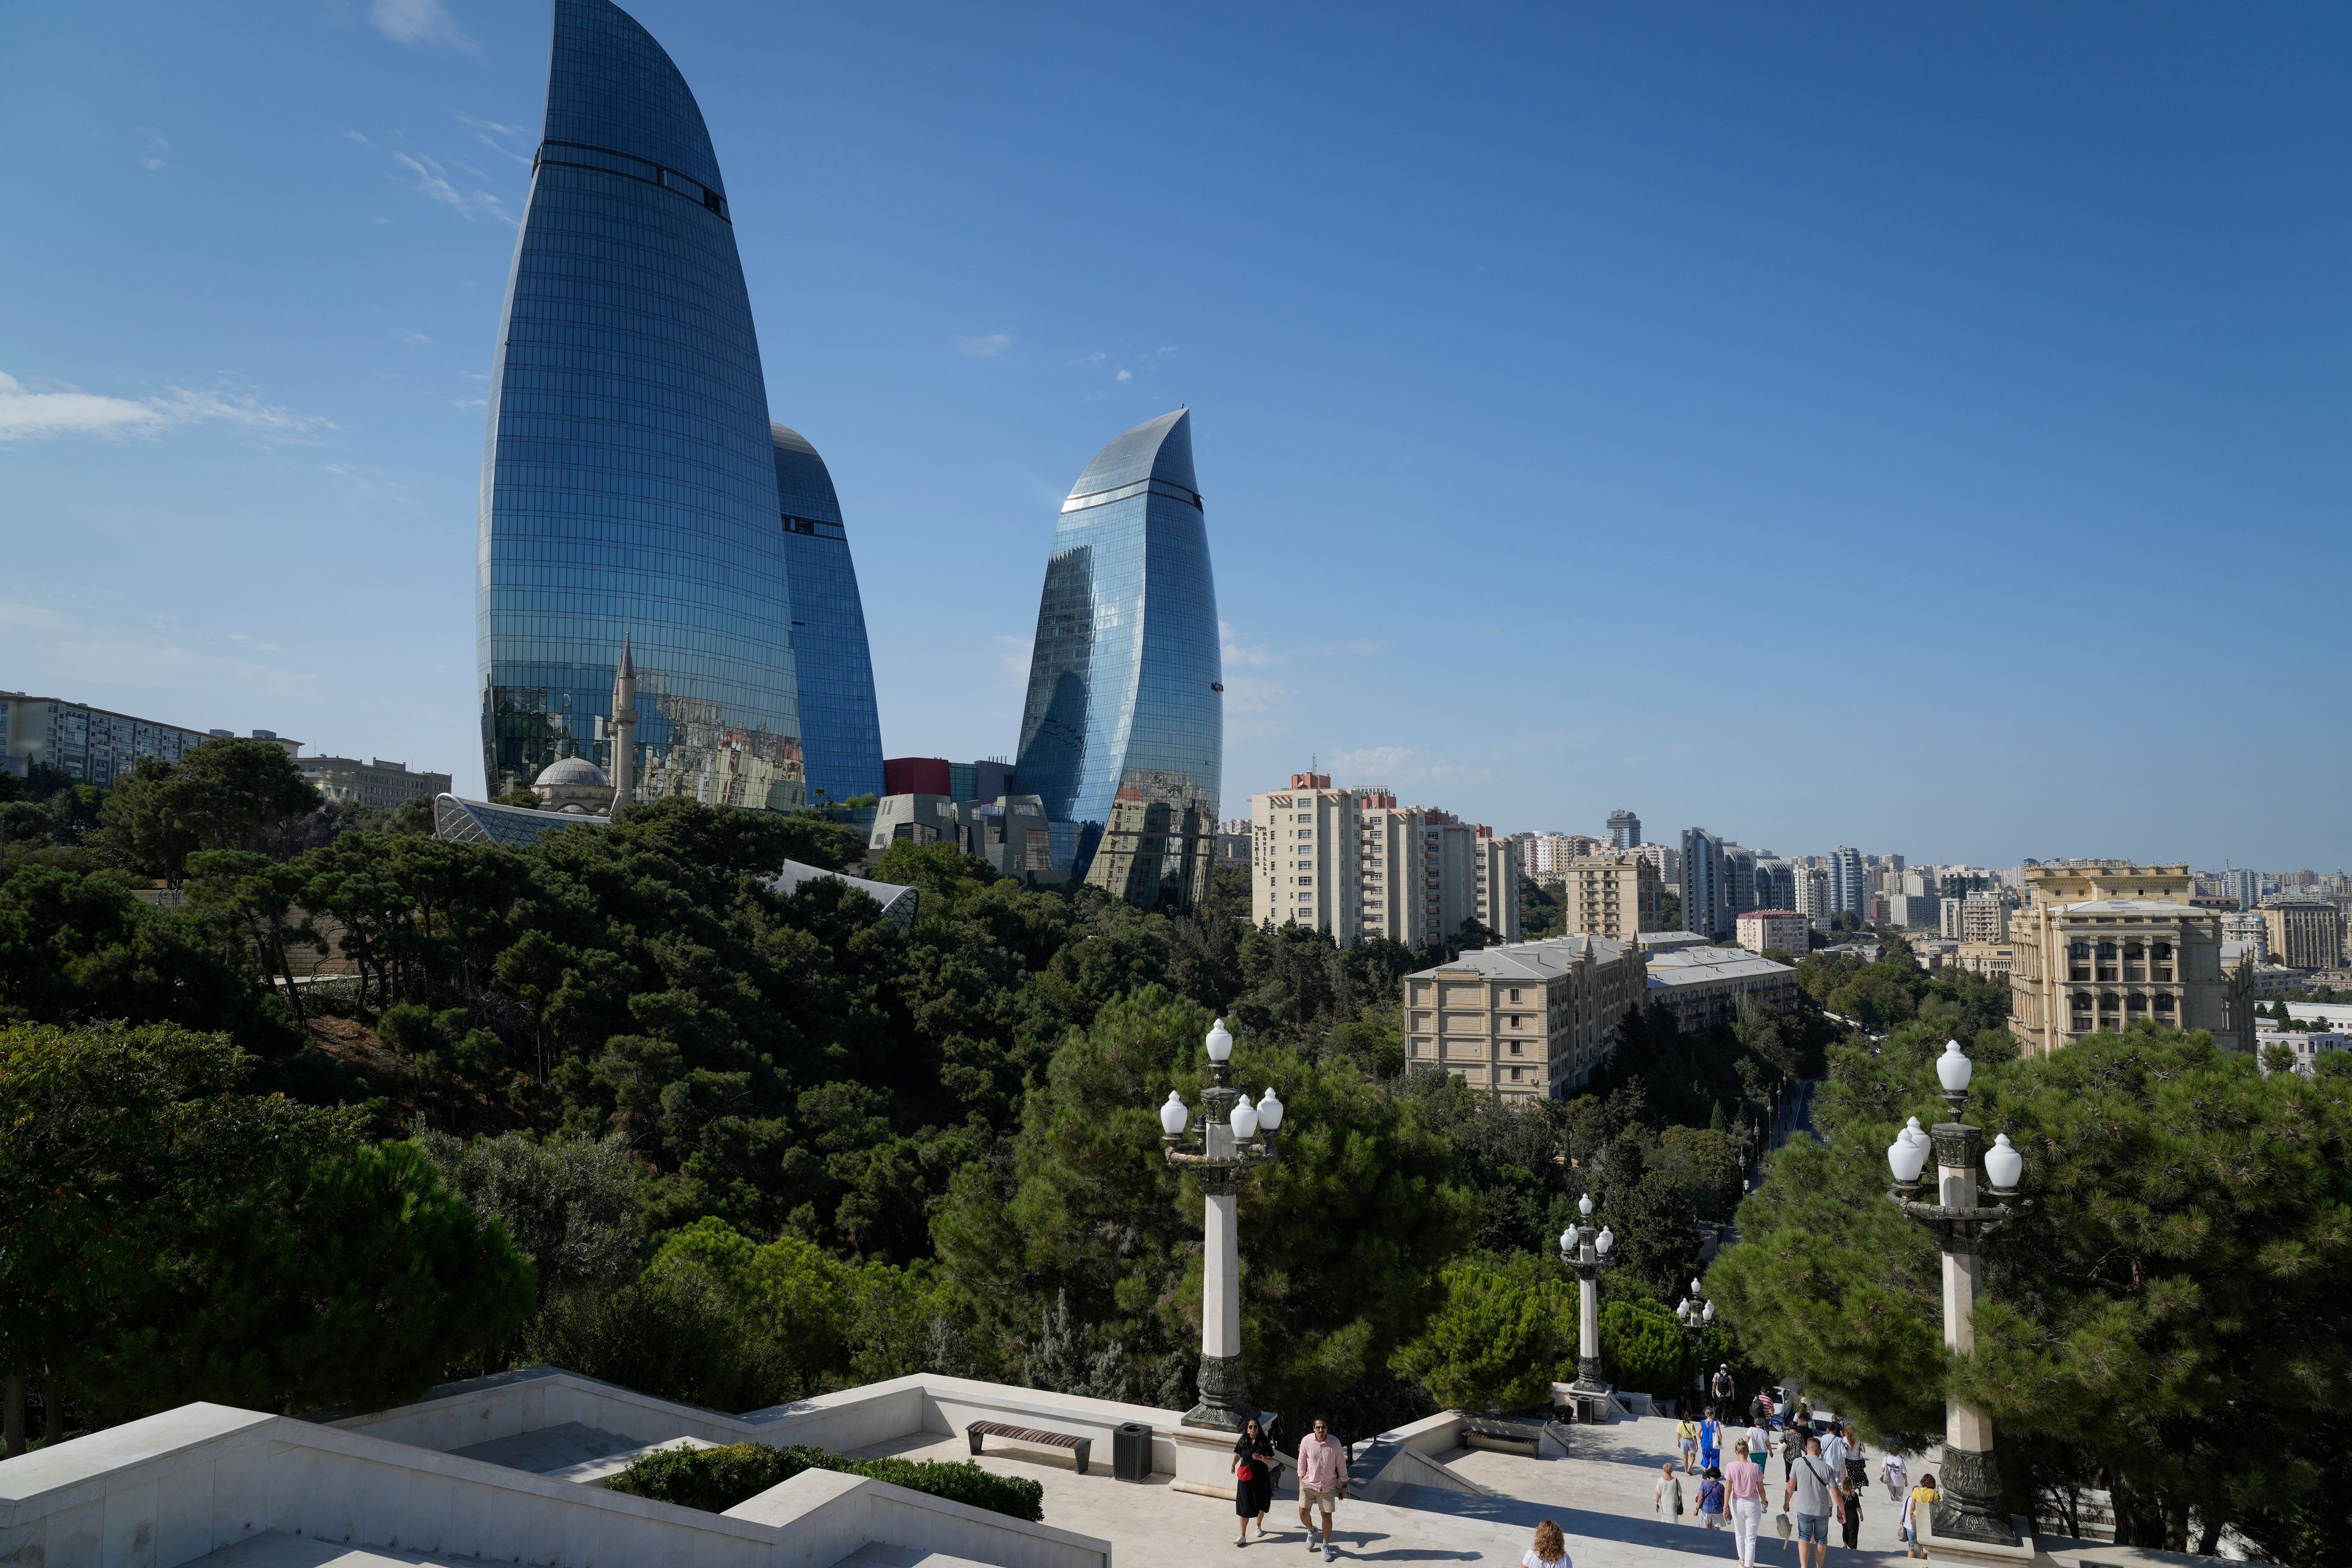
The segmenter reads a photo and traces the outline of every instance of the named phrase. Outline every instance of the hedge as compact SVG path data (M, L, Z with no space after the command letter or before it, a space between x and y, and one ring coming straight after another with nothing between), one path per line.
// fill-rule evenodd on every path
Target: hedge
M605 1483L612 1490L719 1513L811 1468L865 1477L1026 1521L1042 1521L1043 1485L1035 1480L993 1474L969 1461L920 1461L894 1458L853 1459L810 1446L778 1447L749 1442L707 1448L668 1448L645 1455Z

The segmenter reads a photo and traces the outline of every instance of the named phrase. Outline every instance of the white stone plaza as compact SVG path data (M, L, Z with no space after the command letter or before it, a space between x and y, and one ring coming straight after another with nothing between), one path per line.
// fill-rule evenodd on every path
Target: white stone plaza
M489 1563L562 1568L822 1568L843 1562L882 1568L1166 1568L1298 1552L1303 1542L1287 1470L1264 1539L1235 1547L1227 1433L1185 1426L1176 1412L959 1379L917 1375L736 1416L674 1404L551 1368L533 1368L441 1389L416 1405L323 1423L196 1404L0 1462L0 1568L462 1568ZM1539 1455L1464 1448L1464 1418L1442 1414L1353 1447L1353 1496L1340 1506L1333 1539L1344 1561L1517 1565L1539 1519L1557 1521L1581 1568L1736 1562L1733 1536L1654 1516L1652 1489L1673 1444L1671 1420L1622 1415L1606 1425L1542 1427ZM1094 1460L1082 1477L1067 1451L991 1442L979 1464L1043 1483L1045 1523L1025 1522L863 1478L811 1469L719 1515L610 1492L600 1483L646 1447L679 1442L809 1444L850 1456L968 1458L965 1428L983 1420L1094 1438ZM1895 1507L1873 1489L1857 1552L1833 1550L1837 1568L1890 1568L1901 1556ZM2191 1562L2152 1552L2040 1539L2025 1561L2073 1568ZM1132 1421L1153 1428L1151 1476L1117 1479L1108 1462L1112 1430ZM1759 1568L1794 1568L1796 1552L1767 1524Z

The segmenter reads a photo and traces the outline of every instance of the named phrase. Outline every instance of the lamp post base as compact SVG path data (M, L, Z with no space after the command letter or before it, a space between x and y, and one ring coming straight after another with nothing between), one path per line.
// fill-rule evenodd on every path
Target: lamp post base
M1578 1362L1578 1376L1572 1387L1579 1393L1599 1394L1607 1393L1609 1385L1603 1381L1601 1364L1599 1357L1580 1355Z
M1185 1425L1216 1430L1240 1432L1250 1419L1260 1414L1244 1400L1241 1360L1240 1356L1212 1356L1204 1352L1201 1359L1198 1381L1200 1402L1182 1417Z
M2011 1515L2000 1504L2000 1486L1993 1454L1947 1447L1941 1468L1941 1491L1931 1510L1935 1533L1945 1538L2004 1546L2016 1546L2020 1542Z

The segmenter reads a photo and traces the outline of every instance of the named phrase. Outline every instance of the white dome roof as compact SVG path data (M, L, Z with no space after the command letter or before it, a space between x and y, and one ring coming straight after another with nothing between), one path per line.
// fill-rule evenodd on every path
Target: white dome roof
M604 771L585 759L577 756L559 758L542 770L534 782L535 786L563 785L607 787L610 784Z

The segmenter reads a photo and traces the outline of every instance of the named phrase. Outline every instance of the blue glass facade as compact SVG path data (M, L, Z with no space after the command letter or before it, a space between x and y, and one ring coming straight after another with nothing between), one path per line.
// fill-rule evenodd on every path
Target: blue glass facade
M554 757L577 754L611 767L604 724L624 636L632 637L638 676L637 797L686 794L712 802L789 809L805 800L787 553L757 340L719 171L693 94L659 45L609 0L555 0L548 110L494 358L483 468L478 566L478 647L486 784L492 792L528 779Z
M1139 799L1181 805L1214 822L1222 772L1222 674L1214 588L1192 452L1189 412L1181 409L1128 431L1096 455L1065 502L1045 579L1016 765L1023 788L1042 796L1055 830L1056 860L1084 876L1116 801Z
M772 423L771 431L793 614L793 636L802 742L810 799L836 802L884 791L884 768L869 647L856 578L835 489L822 458L797 431Z

